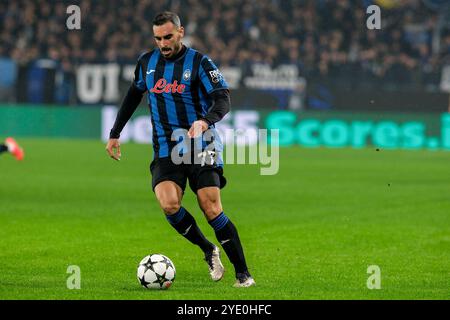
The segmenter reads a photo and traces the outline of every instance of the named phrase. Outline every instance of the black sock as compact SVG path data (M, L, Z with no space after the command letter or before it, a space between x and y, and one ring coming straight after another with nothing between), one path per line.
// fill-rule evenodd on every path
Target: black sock
M247 267L243 250L236 227L234 225L228 217L222 212L221 214L208 223L214 228L215 232L217 238L235 269L236 273L248 273L248 269Z
M6 145L2 144L0 144L0 153L2 153L8 151L8 147Z
M207 253L212 251L214 247L212 243L207 240L199 228L193 216L185 209L181 207L178 212L172 215L165 215L170 224L182 235L192 243L197 245L201 248L203 252Z

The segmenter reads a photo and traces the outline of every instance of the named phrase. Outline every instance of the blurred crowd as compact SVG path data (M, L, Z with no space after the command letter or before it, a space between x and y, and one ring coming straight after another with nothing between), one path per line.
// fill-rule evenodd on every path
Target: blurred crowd
M237 66L246 71L255 62L265 63L274 68L281 64L295 64L306 79L330 81L347 86L352 84L371 85L377 81L385 86L403 84L425 86L436 85L443 65L450 63L450 33L448 27L444 28L437 37L434 33L438 18L438 11L431 11L422 0L397 0L392 8L381 8L382 30L368 30L366 26L368 15L365 10L372 1L358 0L132 0L100 0L66 1L30 0L2 0L0 4L0 56L11 57L22 65L39 58L49 58L59 62L64 70L71 72L79 63L92 62L103 62L134 63L141 52L153 47L151 22L156 13L167 9L178 12L185 27L187 44L206 53L222 67ZM66 28L67 6L75 3L81 7L81 30L70 31Z

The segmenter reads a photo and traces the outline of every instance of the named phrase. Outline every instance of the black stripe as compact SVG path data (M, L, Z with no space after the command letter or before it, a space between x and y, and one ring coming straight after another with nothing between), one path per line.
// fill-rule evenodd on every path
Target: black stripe
M201 90L203 95L205 99L207 104L210 106L211 106L211 99L207 91L206 92L206 88L201 84L200 86L200 90ZM204 116L204 114L201 115Z
M159 154L160 146L158 139L157 132L155 125L155 122L153 116L151 116L152 130L152 138L154 154L154 158L159 158ZM151 107L151 102L150 100L148 104L149 106L150 112L150 116L152 113L152 109L151 111L152 105Z
M139 71L140 69L143 76L144 74L142 72L142 62L143 61L139 60L135 69L134 74L134 81L139 81Z
M140 56L137 62L136 67L134 70L134 81L132 82L138 82L139 80L139 70L142 75L142 79L144 82L145 91L144 92L147 90L147 84L145 81L145 76L147 69L148 61L151 54L151 52L146 52ZM138 90L142 91L139 87Z
M207 78L213 89L213 90L224 87L222 85L222 81L219 81L215 83L212 80L210 75L209 74L210 70L211 71L219 70L207 59L203 59L201 62L201 65L206 74Z
M158 158L159 157L159 153L160 147L157 135L157 131L155 128L155 122L152 116L151 117L151 122L153 130L152 135L152 139L154 154L154 158ZM155 50L152 50L142 56L139 62L140 62L143 77L145 82L146 78L146 74L148 67L149 60L152 55L154 51ZM148 106L150 111L150 116L151 114L151 103L149 100ZM149 90L149 88L146 89Z
M152 138L154 154L154 158L159 158L159 155L160 145L158 140L157 131L155 127L155 123L153 117L151 117L151 121L153 130ZM149 103L150 108L151 108L151 104ZM150 113L151 115L151 111L150 109Z
M171 141L172 128L169 123L166 105L165 100L163 94L155 94L159 116L159 119L163 129L169 149L169 155L172 148L176 143ZM164 77L165 64L166 64L165 60L161 54L155 68L154 82L153 86L155 86L156 82L160 79Z
M189 129L191 124L189 123L187 113L187 109L182 97L181 93L175 92L177 93L172 93L172 97L173 97L176 109L178 121L180 127L185 129ZM183 68L186 55L181 59L174 64L173 77L173 81L177 80L178 84L182 84L181 83L183 75Z
M201 60L203 56L197 52L196 51L193 61L193 67L192 76L195 81L192 81L191 88L191 93L193 102L197 116L197 118L201 118L203 116L202 112L202 108L200 102L199 90L199 86L202 86L201 81L199 75L199 70Z
M151 51L144 54L139 61L140 62L142 75L144 82L147 82L145 81L146 77L146 74L148 66L149 60L153 51Z

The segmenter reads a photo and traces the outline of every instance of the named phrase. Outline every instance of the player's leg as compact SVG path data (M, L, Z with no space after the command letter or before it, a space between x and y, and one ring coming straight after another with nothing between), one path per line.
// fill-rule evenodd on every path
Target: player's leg
M214 281L218 281L222 279L225 271L225 269L221 261L220 256L220 251L219 247L218 247L214 245L214 246L213 250L208 253L205 254L205 261L206 261L208 265L209 271L211 277Z
M3 144L0 148L0 153L7 151L9 151L18 161L23 160L24 156L24 152L23 150L13 138L9 137L5 140L4 146Z
M175 229L175 230L192 243L200 247L205 254L213 250L214 246L212 243L207 240L199 228L194 218L185 208L181 206L181 202L183 194L182 188L173 181L163 181L158 183L154 189L156 197L158 200L160 206L165 214L168 221Z
M8 151L8 147L4 144L0 144L0 154Z
M216 186L203 187L197 190L197 195L198 203L209 223L213 228L217 238L234 267L236 274L236 287L246 287L254 285L255 283L248 270L244 253L237 229L230 219L223 212L220 196L220 187L219 174L213 170L208 170L199 177L199 185L213 185L212 181L216 181Z

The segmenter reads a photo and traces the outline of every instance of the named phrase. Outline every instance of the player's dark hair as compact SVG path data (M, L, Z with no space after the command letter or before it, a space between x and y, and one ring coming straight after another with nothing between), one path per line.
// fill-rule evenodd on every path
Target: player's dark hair
M153 20L153 25L156 26L160 26L168 22L172 22L177 28L181 28L181 22L179 16L172 12L166 11L161 13L157 14Z

